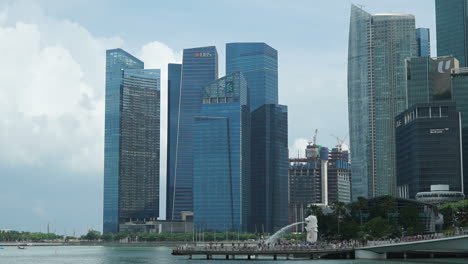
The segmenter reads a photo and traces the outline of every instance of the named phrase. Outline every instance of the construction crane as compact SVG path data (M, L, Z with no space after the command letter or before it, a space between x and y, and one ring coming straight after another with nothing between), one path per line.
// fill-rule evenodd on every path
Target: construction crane
M312 142L308 142L309 145L312 145L310 144L316 145L317 141L317 139L318 129L315 129L315 133L313 137L313 141Z
M340 152L342 150L342 146L346 144L345 142L348 136L348 134L342 139L339 137L332 134L331 135L331 136L335 137L338 143L336 146Z

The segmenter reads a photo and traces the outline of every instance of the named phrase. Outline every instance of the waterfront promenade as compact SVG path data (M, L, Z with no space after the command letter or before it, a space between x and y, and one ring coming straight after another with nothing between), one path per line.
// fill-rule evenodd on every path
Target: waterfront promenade
M357 241L336 241L329 243L301 244L277 244L273 245L261 244L254 245L242 244L234 244L212 243L202 246L180 246L173 250L172 255L182 255L187 256L191 259L195 256L204 256L208 259L218 258L229 259L243 258L246 259L255 259L261 256L269 256L275 260L281 257L286 259L293 258L307 258L311 259L326 258L341 259L345 258L368 259L387 259L390 254L399 258L406 258L412 254L425 254L429 257L433 257L437 254L455 256L468 253L468 234L456 233L441 234L404 237L399 239L393 239L361 242Z

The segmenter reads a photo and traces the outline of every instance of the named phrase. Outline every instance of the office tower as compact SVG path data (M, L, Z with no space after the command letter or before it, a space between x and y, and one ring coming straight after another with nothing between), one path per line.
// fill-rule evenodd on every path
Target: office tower
M407 199L415 199L417 193L422 192L429 192L431 189L431 185L448 185L451 191L462 192L461 126L460 114L456 109L455 103L451 102L441 103L432 103L416 104L397 116L395 120L396 136L397 178L398 196Z
M416 54L415 27L415 16L404 14L380 14L372 15L352 4L351 11L348 60L348 97L350 140L350 147L353 154L352 171L352 190L353 200L360 196L367 197L372 197L396 193L395 150L395 141L394 120L395 116L405 110L406 102L406 75L405 58L411 57Z
M337 202L350 203L351 201L351 165L349 161L349 152L341 150L341 146L336 146L338 147L332 149L329 155L328 162L328 171L327 175L328 181L328 203L333 204Z
M105 91L106 95L105 104L105 134L104 167L104 192L103 221L103 233L110 233L118 232L118 211L119 181L120 133L120 124L121 86L123 77L122 73L122 69L144 69L144 63L121 49L106 50L106 86Z
M276 50L264 43L228 43L226 46L226 74L230 74L234 72L239 71L243 73L248 84L250 96L250 108L252 112L264 104L278 104L278 55Z
M251 132L252 146L252 218L250 228L251 231L271 232L276 231L286 225L288 221L288 155L288 150L287 107L283 105L266 104L252 112L252 134Z
M168 103L167 140L167 158L166 175L167 179L166 192L166 218L171 220L172 212L173 196L175 172L177 138L178 126L179 110L180 88L182 64L168 64Z
M458 60L452 57L441 57L437 58L423 57L412 57L407 60L407 108L417 103L426 103L446 101L450 101L452 98L451 75L452 69L460 67L459 66Z
M273 232L285 225L287 221L287 183L288 158L287 143L287 108L278 104L278 55L276 50L264 43L227 43L226 48L226 74L238 71L242 72L248 84L250 97L250 109L252 113L252 204L251 213L252 217L249 228L250 231L258 231Z
M106 51L106 106L105 129L104 200L104 233L113 233L119 231L119 224L127 222L133 219L145 220L156 219L159 214L159 177L160 87L160 70L143 70L143 63L120 48Z
M452 70L452 84L453 100L456 104L457 111L461 113L462 140L463 170L464 182L464 188L465 196L468 195L468 88L468 68L461 68Z
M195 116L194 127L193 152L194 159L193 168L193 195L194 225L205 230L218 231L246 231L249 218L250 194L250 111L248 107L248 94L247 83L239 71L212 82L204 88L203 97L203 103L200 114Z
M416 31L417 52L417 57L430 57L431 55L430 48L431 50L430 43L430 32L429 28L417 28Z
M468 41L467 22L468 24L467 16L468 0L435 0L436 20L437 48L437 56L449 56L454 57L459 60L461 67L466 67L468 62Z
M193 186L192 182L193 178L193 125L194 117L200 113L202 102L202 95L203 87L218 77L218 55L215 47L206 47L187 49L184 50L182 67L178 124L174 178L173 180L174 186L172 193L173 200L172 203L172 215L166 217L167 219L176 220L180 220L183 212L193 212Z

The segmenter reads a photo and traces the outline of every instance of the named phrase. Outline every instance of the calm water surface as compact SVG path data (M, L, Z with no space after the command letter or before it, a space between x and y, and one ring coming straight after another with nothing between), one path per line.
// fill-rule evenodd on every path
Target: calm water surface
M76 246L72 247L29 247L23 251L14 247L7 247L4 249L0 249L0 264L105 264L163 264L167 263L182 264L209 264L222 263L227 264L231 263L236 264L252 263L273 264L285 263L300 264L366 264L377 264L412 263L468 263L467 259L418 260L409 262L395 261L373 261L351 260L279 260L275 261L267 259L246 261L248 260L204 260L199 256L200 259L189 260L184 256L172 256L171 253L172 248L165 247L139 248L111 247L83 247Z

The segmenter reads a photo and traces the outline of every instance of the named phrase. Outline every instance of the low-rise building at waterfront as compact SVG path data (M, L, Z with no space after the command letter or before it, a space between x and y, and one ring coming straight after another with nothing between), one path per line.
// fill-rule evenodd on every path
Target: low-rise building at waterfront
M194 225L192 221L177 221L156 220L152 221L131 221L124 223L120 223L119 228L120 232L125 233L190 233L194 231Z

